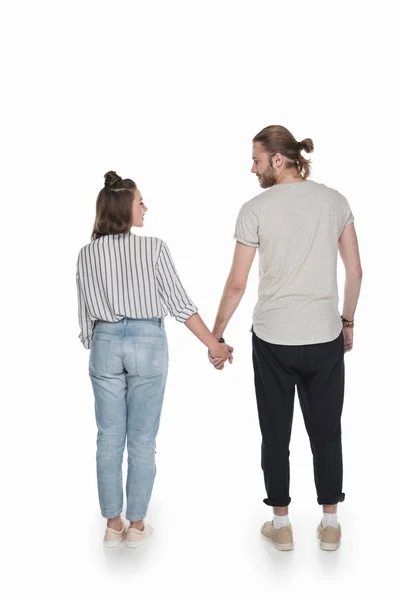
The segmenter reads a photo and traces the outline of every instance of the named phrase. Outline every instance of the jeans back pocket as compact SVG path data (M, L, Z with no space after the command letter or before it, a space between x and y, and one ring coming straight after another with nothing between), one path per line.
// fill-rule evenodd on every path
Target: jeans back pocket
M145 378L151 378L164 375L168 365L167 350L166 344L160 345L153 345L150 343L145 343L136 346L137 370L139 376Z

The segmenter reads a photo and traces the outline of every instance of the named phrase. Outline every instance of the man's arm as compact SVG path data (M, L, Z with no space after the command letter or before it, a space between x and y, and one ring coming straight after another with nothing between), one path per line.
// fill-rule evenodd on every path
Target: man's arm
M342 316L349 321L353 321L360 292L362 277L362 270L359 252L357 237L354 225L350 224L344 228L339 241L339 252L345 268L345 280L344 299ZM345 346L346 352L352 349L353 343L353 329L347 327L343 329Z
M218 338L222 337L225 330L245 291L251 266L253 262L257 247L245 245L237 241L236 243L232 266L227 280L224 289L212 333Z
M362 277L362 270L359 252L357 237L354 225L352 224L345 227L339 240L339 252L345 268L345 288L344 292L343 317L349 320L353 320L360 292Z

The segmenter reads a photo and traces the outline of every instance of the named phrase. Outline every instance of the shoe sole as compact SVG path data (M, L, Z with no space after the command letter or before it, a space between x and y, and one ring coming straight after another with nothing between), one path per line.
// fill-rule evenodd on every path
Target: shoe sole
M321 550L328 551L335 551L339 548L340 544L340 542L336 543L331 543L321 542L320 540L320 546Z
M147 540L147 538L144 538L144 539L138 542L125 541L125 543L126 547L131 548L138 548L142 546Z
M261 532L261 535L262 539L268 542L276 548L277 550L282 551L290 551L294 549L294 545L292 541L292 543L281 544L274 542L271 538L264 536Z
M335 551L339 548L341 541L340 539L339 542L335 543L331 543L323 542L320 540L320 535L318 531L317 533L317 539L319 540L320 548L321 550L328 551Z
M104 547L109 548L113 548L117 547L121 544L123 540L122 539L118 541L103 541L103 543Z

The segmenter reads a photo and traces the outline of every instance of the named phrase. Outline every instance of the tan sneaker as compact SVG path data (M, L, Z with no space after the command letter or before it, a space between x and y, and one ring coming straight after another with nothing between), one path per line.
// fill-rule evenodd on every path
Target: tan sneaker
M337 550L339 548L341 539L341 529L340 525L336 528L331 526L323 527L321 522L318 527L317 532L317 537L320 541L320 547L322 550L333 551Z
M137 548L141 546L145 543L147 539L153 532L153 528L145 523L143 531L140 531L135 528L131 527L128 529L125 542L126 546L130 548Z
M268 541L274 545L276 549L282 551L286 551L293 550L294 546L293 541L293 536L292 529L291 525L282 527L277 530L274 526L273 521L268 521L262 526L261 530L261 534L262 538Z
M110 527L106 527L104 538L103 545L108 548L112 548L116 547L120 545L122 541L124 541L126 536L127 530L126 526L123 523L121 531L118 531Z

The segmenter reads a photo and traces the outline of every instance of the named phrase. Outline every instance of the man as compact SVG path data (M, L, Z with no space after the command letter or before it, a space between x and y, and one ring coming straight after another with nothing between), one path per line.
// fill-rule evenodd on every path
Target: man
M308 138L299 143L288 130L281 126L269 126L253 137L253 171L265 191L242 206L238 217L234 236L237 241L231 270L224 289L213 331L217 338L221 338L245 291L248 276L257 248L259 252L259 294L253 317L253 360L259 421L262 435L262 461L267 497L264 502L273 508L273 520L264 524L261 531L263 537L280 550L293 550L293 536L288 514L289 497L289 448L296 386L312 450L317 500L323 508L322 520L318 528L320 547L325 550L336 550L340 545L341 531L337 515L337 504L343 500L342 479L341 417L344 391L344 353L352 349L354 316L361 286L362 273L353 216L347 200L337 191L309 180L310 162L300 152L313 152L313 142ZM337 266L338 249L344 264L346 274L342 317L338 311ZM223 368L223 360L209 358L217 369Z

